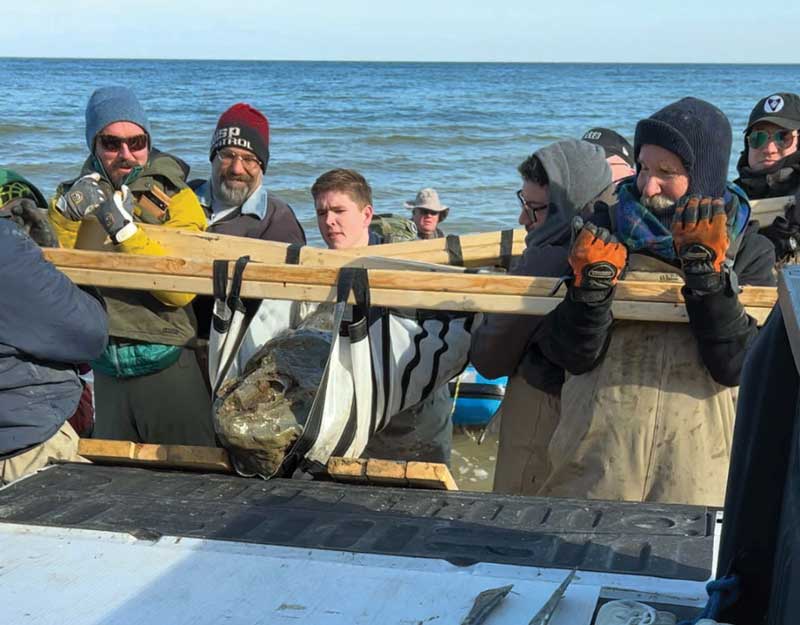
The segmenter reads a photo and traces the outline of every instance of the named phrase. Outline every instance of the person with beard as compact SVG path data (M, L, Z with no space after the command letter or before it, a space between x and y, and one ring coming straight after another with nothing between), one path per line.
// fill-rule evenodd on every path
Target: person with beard
M208 218L208 232L302 245L306 244L305 233L294 212L288 204L267 189L264 179L269 159L269 121L263 113L245 103L237 103L226 110L219 118L210 146L211 178L207 180L197 180L190 182ZM290 321L285 315L293 316L293 307L288 304L265 303L250 325L245 341L249 348L242 352L243 359L251 354L251 349L271 338L281 325ZM203 342L209 338L214 298L199 295L194 302L194 310L198 320L199 336ZM204 365L205 347L200 347L201 361Z
M515 494L536 495L549 474L550 463L547 457L547 447L560 413L560 394L565 374L561 367L544 357L534 336L542 318L508 314L486 314L483 323L472 332L471 359L477 370L487 378L510 376L501 408L499 447L494 482L494 491ZM596 209L603 210L613 199L612 173L602 147L578 140L564 140L542 148L527 158L518 168L523 186L517 193L522 209L520 220L528 231L525 250L519 263L510 270L511 275L561 277L569 272L568 256L572 234L572 220L577 215L589 216Z
M539 494L551 496L714 505L723 505L735 408L733 389L738 385L744 357L757 333L756 321L747 315L738 298L738 284L774 286L774 249L768 240L757 233L745 196L726 180L732 136L728 118L715 106L696 98L683 98L637 123L634 146L638 175L617 188L618 199L605 216L598 214L578 232L568 258L573 273L564 299L539 325L533 337L545 358L567 371L561 394L561 413L547 452L553 468ZM689 324L614 320L611 311L617 282L627 268L627 277L681 283Z
M96 420L94 437L166 444L215 445L215 437L211 416L210 397L192 348L196 339L196 321L190 305L195 294L160 291L149 292L106 288L101 290L108 307L110 341L102 355L91 362L95 377ZM78 178L61 184L50 204L48 215L63 248L74 248L83 218L94 214L119 253L164 256L167 251L138 225L143 222L199 232L205 230L206 222L202 208L186 182L188 167L182 161L153 147L149 120L137 98L128 88L115 86L97 89L90 97L85 114L85 135L89 154Z
M268 190L264 182L264 176L269 162L269 121L263 113L245 103L236 103L220 116L213 136L210 149L210 160L212 164L211 178L198 184L192 183L208 218L210 232L302 245L306 245L306 236L291 207Z
M761 99L751 112L745 132L744 147L737 165L739 177L735 182L753 199L794 196L794 205L787 206L784 216L775 217L775 221L760 231L775 244L776 256L780 262L796 261L800 239L800 152L798 148L798 131L800 127L800 96L793 93L777 93Z

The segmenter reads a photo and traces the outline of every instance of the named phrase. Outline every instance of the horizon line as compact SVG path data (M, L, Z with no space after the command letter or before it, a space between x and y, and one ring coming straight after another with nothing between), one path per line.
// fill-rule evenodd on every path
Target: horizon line
M457 61L447 60L385 60L343 59L236 59L214 58L177 58L155 57L100 57L66 56L62 57L40 56L6 56L0 55L0 59L11 60L77 61L127 61L194 62L268 63L274 62L285 63L364 63L387 64L478 64L495 65L506 64L529 65L686 65L743 65L798 66L800 63L773 62L733 61L675 62L665 61L549 61L545 60L533 61L505 60L461 60Z

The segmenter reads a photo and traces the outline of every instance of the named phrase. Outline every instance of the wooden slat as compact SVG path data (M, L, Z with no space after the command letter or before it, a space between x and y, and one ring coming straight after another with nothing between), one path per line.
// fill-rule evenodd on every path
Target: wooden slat
M334 480L344 482L400 487L406 486L440 490L459 490L447 466L443 464L412 461L395 461L376 459L333 457L327 463L327 472Z
M751 218L759 221L761 226L765 226L769 224L778 216L783 216L786 206L790 204L794 204L794 200L793 196L782 196L784 197L770 198L750 201L751 207Z
M248 254L252 261L275 265L285 262L288 244L212 233L200 233L147 224L139 224L150 237L159 241L171 256L199 260L234 259ZM450 264L445 239L434 239L405 242L347 250L331 250L306 246L301 249L299 265L324 267L359 266L365 257L380 257L443 264ZM465 266L485 266L499 263L501 232L493 232L460 236ZM82 222L76 245L78 249L98 251L113 251L113 246L96 219L90 217ZM512 253L519 256L524 249L525 230L515 230Z
M462 311L506 312L539 315L548 313L563 298L564 288L554 296L549 295L558 281L552 278L536 278L490 274L457 274L405 271L369 270L372 302L378 306L423 308ZM190 292L212 295L212 263L206 261L103 253L75 250L48 249L45 255L76 283L134 289ZM243 297L282 299L298 301L334 301L338 270L330 268L254 265L246 269L242 292ZM687 320L679 284L671 282L648 282L624 281L618 286L613 309L618 319L682 322ZM745 287L739 297L743 305L758 319L762 319L776 301L776 290L770 287Z
M226 451L220 448L196 446L144 444L125 441L98 439L79 439L79 454L93 462L113 464L130 464L140 466L156 466L166 468L172 468L233 473L234 471Z

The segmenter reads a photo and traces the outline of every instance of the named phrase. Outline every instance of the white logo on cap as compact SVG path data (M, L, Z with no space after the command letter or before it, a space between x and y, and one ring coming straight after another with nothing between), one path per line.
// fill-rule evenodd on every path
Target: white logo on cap
M598 131L587 131L583 137L584 140L598 140L602 137L602 133Z
M784 104L783 98L779 95L774 95L766 98L764 105L764 111L768 113L774 113L778 112L783 108Z

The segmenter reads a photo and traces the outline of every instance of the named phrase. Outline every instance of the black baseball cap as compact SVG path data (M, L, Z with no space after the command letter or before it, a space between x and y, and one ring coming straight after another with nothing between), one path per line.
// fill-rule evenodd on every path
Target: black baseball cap
M745 133L749 132L754 125L759 122L770 122L784 128L795 130L800 129L800 96L792 93L775 93L760 100L753 109L750 115Z
M582 137L582 140L595 144L603 148L607 157L614 155L621 158L633 168L635 168L634 151L630 143L620 134L610 129L598 127L586 131Z

